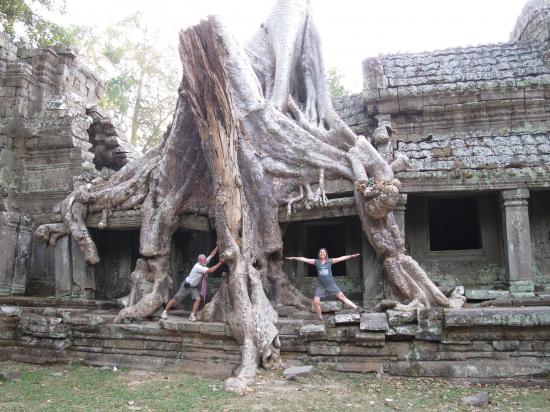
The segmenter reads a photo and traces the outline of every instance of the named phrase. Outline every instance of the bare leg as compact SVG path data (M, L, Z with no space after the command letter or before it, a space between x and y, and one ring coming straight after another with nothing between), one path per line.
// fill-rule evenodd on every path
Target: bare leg
M197 311L199 307L201 300L201 298L199 297L197 297L194 302L192 308L192 312L194 315Z
M315 296L313 300L313 307L316 314L319 319L323 319L321 311L320 302L320 297L316 296Z
M353 302L346 298L346 297L343 292L341 292L336 295L339 300L348 306L354 309L357 309L357 304L356 306Z
M168 303L163 311L168 312L169 309L173 306L177 304L177 300L173 298L168 302Z

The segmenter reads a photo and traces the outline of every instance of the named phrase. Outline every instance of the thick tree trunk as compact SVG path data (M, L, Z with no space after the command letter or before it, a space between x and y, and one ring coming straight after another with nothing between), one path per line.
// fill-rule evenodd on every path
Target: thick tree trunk
M288 211L292 212L292 202L303 201L308 207L323 206L326 202L323 179L342 178L355 182L357 210L364 230L384 265L389 284L388 297L398 301L400 310L436 306L460 306L462 299L448 300L428 278L417 262L405 254L404 242L394 221L393 212L401 185L394 177L392 167L363 136L356 136L334 111L327 87L318 34L312 22L309 0L279 0L272 15L244 51L217 20L212 18L180 34L180 50L183 72L180 94L172 124L161 145L119 171L111 180L76 189L61 205L65 225L45 225L36 232L44 239L52 241L68 232L74 237L90 264L98 263L99 257L84 222L87 213L101 211L103 215L102 226L106 227L109 211L141 206L142 218L140 252L143 257L131 277L134 283L129 306L120 312L116 321L150 316L166 301L171 284L168 267L171 239L181 214L198 208L207 209L214 216L221 253L231 271L213 298L199 315L200 320L227 321L242 350L242 364L226 384L227 389L243 392L259 366L272 367L279 365L279 340L276 326L277 314L272 305L289 304L304 308L309 302L289 281L282 269L282 239L278 219L278 208L288 203ZM143 279L154 282L153 290L136 302L137 286ZM289 197L289 187L300 185L300 196ZM310 188L318 183L317 192Z

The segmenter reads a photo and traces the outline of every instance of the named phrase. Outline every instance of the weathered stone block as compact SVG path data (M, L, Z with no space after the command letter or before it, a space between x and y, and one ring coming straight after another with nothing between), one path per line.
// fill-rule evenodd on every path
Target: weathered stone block
M445 312L445 327L495 326L546 326L550 325L550 307L527 307L523 308L494 308L450 309Z
M200 325L200 333L203 334L218 336L219 335L225 335L225 324L220 322L195 322Z
M416 311L412 312L407 312L399 311L389 310L385 313L387 314L388 322L390 326L406 325L410 324L417 323L417 315Z
M326 327L326 333L327 339L333 339L338 341L342 341L351 339L355 336L359 329L355 326L349 326L347 327Z
M336 345L327 345L322 343L314 342L315 343L311 343L308 347L308 353L311 355L329 355L334 356L340 354L340 347Z
M276 325L278 330L279 330L279 334L286 335L297 335L300 333L300 329L304 324L304 319L281 319L280 317Z
M406 340L414 338L419 332L418 325L414 324L408 325L396 325L391 327L386 333L387 336L392 338L393 340L406 339Z
M361 317L359 313L343 313L341 314L336 314L334 318L334 322L337 324L355 323L359 323L360 321L360 317Z
M342 310L342 303L338 301L322 301L321 304L321 309L322 313L327 313L334 312Z
M307 324L309 325L305 325L300 328L300 335L303 336L307 337L314 336L321 336L325 334L325 325L323 324Z
M431 308L429 309L422 309L417 311L418 323L416 338L422 340L428 340L439 341L442 339L443 321L443 308Z
M519 350L520 346L520 341L518 340L496 340L494 341L493 342L493 347L496 351L503 352L508 352L515 351Z
M385 333L367 332L360 332L355 335L355 341L362 346L373 347L381 347L385 345Z
M314 371L314 367L310 365L306 365L308 366L296 366L288 368L286 368L283 372L284 377L288 379L291 379L299 377L308 377L312 375Z
M510 291L494 290L471 289L465 291L465 295L468 300L488 300L501 299L505 299L510 297Z
M382 362L376 362L367 361L363 362L338 362L333 366L338 371L346 372L367 373L376 373L380 375L383 374L384 366Z
M19 316L22 312L20 308L13 306L0 306L0 316L12 317Z
M385 313L364 313L361 315L360 330L365 331L385 331L389 330L388 320Z

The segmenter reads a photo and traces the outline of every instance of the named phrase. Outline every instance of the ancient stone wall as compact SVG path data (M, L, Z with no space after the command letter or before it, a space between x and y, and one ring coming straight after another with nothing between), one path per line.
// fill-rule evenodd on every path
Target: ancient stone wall
M550 192L533 192L531 195L529 209L531 232L531 239L533 247L533 270L535 283L535 287L539 290L550 291L550 197Z
M343 371L397 375L463 378L505 378L548 374L550 370L550 307L462 309L430 309L409 313L397 312L356 314L342 311L340 303L330 302L322 305L326 320L326 325L311 324L309 320L314 314L300 318L280 317L277 325L280 335L282 358L287 361L314 362ZM190 322L184 318L172 316L168 319L137 324L112 324L115 311L97 305L77 308L66 307L68 302L56 302L65 307L40 307L40 301L20 298L19 305L15 306L0 304L0 359L36 363L65 362L81 362L91 365L104 365L142 369L172 367L188 372L229 376L240 363L240 350L227 325L215 322Z
M408 156L411 162L411 170L397 174L412 202L409 206L406 199L396 212L398 217L406 210L405 231L411 255L423 265L437 281L456 278L466 285L486 287L503 287L503 276L510 280L510 273L519 273L506 252L515 235L506 233L518 225L511 220L521 218L512 211L521 206L526 214L530 193L550 189L550 83L549 36L550 2L546 0L531 0L525 6L508 43L449 49L429 52L383 55L363 61L364 86L362 106L355 96L335 99L335 108L354 130L370 131L383 122L390 122L394 130L393 149ZM417 204L434 196L449 197L474 197L480 203L487 192L494 198L491 214L487 215L479 206L482 243L476 250L430 251L428 232L428 209ZM546 238L544 219L537 205L529 209L536 234L531 234L535 259L533 273L527 273L526 264L521 264L522 278L538 276L538 288L548 284L548 264L543 256L545 243L539 236ZM530 256L530 249L524 245L514 244L526 256ZM522 239L529 235L528 224L523 231ZM536 204L540 203L536 194L532 201Z
M0 234L0 248L2 255L0 262L0 294L23 294L26 288L40 294L40 289L52 287L51 269L32 264L33 245L37 255L46 256L52 254L43 247L32 243L32 231L41 223L59 221L60 217L53 215L53 208L77 185L95 178L99 173L95 165L103 165L95 156L101 151L104 159L114 152L120 166L136 153L124 140L122 134L110 133L109 148L100 147L101 132L109 122L94 109L105 88L99 77L90 71L81 61L73 49L59 46L41 49L18 49L0 32ZM94 126L95 139L90 139L89 126Z

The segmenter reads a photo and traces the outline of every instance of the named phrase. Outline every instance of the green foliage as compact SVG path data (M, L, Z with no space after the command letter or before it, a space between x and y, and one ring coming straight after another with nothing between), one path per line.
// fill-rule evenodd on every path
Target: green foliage
M100 104L115 121L123 125L129 132L131 142L145 151L159 142L171 118L175 105L180 75L175 42L166 43L166 37L161 36L161 28L155 20L140 13L136 13L100 31L89 30L82 34L80 44L83 57L95 70L101 73L106 80L107 90Z
M13 42L25 47L43 47L56 44L73 45L77 42L77 37L78 29L74 27L64 27L54 23L44 18L39 14L38 10L42 10L52 12L64 13L65 9L65 2L60 0L0 0L0 24L4 31Z
M350 93L349 92L342 83L342 79L344 78L344 74L338 69L333 67L327 71L327 80L332 96L342 96Z

